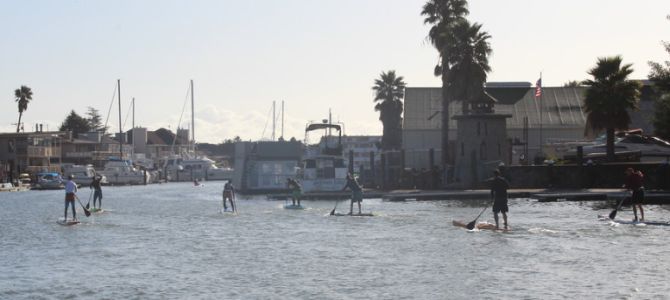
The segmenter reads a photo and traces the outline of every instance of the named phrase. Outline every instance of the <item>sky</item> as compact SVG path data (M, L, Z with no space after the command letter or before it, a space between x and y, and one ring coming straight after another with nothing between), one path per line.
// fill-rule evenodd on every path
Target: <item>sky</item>
M72 109L83 116L89 106L97 109L113 131L118 131L118 103L115 94L117 79L121 80L121 112L125 130L131 128L130 101L135 98L135 125L150 129L190 127L189 81L194 80L195 141L216 143L239 136L244 140L270 139L272 135L272 102L276 101L276 137L281 136L281 102L284 102L284 137L302 140L307 122L325 119L331 110L333 121L343 122L347 135L382 135L382 126L374 107L372 85L382 71L395 70L410 87L440 87L441 81L432 74L439 55L426 38L429 29L420 13L425 0L250 0L244 1L86 0L2 0L0 4L0 101L0 132L14 132L19 115L13 91L23 85L31 86L34 96L22 118L26 132L39 123L55 131ZM664 62L670 59L660 42L670 40L670 1L664 0L567 0L557 1L535 0L469 0L470 20L481 24L492 37L489 81L523 81L535 83L542 72L543 86L559 86L571 80L584 80L599 57L621 55L625 63L633 63L633 78L647 78L649 71L648 61Z

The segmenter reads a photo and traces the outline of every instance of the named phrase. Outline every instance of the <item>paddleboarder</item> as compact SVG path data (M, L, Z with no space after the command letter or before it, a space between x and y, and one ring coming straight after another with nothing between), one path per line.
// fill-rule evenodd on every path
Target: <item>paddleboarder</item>
M224 211L228 211L227 210L226 200L229 200L233 211L235 210L235 208L233 200L235 196L235 190L231 180L228 180L224 186L223 193L223 203Z
M102 193L101 184L102 176L98 174L95 174L90 185L90 189L94 189L93 202L93 207L99 209L101 209L103 195ZM96 204L96 200L100 202L97 206Z
M300 206L300 198L302 194L302 188L300 184L297 180L291 178L287 178L287 184L289 189L291 189L292 195L292 205L295 207L297 202L297 206Z
M495 222L496 229L499 229L499 220L498 213L502 213L504 224L504 228L508 230L508 219L507 221L508 203L507 191L509 188L509 183L505 178L501 176L501 172L497 169L493 170L494 177L491 181L491 195L494 200L493 206L493 210Z
M349 188L352 192L349 215L353 215L353 208L354 202L358 203L359 214L362 214L361 210L362 194L362 189L353 174L347 173L347 180L346 184L342 190L343 191Z
M74 179L74 174L73 176L72 174L68 176L68 180L65 184L65 201L64 220L67 221L67 215L68 205L71 204L73 219L74 220L76 220L75 199L77 190L77 186L73 179Z
M638 221L637 208L639 208L640 212L640 221L644 221L644 212L642 206L644 199L644 193L643 182L644 176L641 171L637 171L630 167L626 169L625 173L627 177L624 186L626 188L632 192L631 198L635 221Z

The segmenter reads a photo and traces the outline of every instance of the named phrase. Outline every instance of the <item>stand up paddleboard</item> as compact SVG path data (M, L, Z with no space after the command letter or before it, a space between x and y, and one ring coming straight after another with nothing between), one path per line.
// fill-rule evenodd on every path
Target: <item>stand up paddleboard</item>
M76 220L69 219L65 220L64 220L61 219L56 222L60 225L67 226L75 225L80 223L80 221Z
M90 212L93 213L102 213L105 211L101 208L91 208L87 210Z
M483 230L488 230L502 232L507 232L511 231L511 227L510 229L509 225L507 229L502 228L498 229L496 229L495 224L490 223L486 222L481 222L476 224L474 229L468 231ZM452 223L453 226L460 227L467 229L467 224L464 223L459 221L454 220Z
M336 213L332 214L329 215L333 216L341 216L358 217L372 217L375 215L372 213L366 213L356 214L352 214L344 213L346 214L340 213Z
M608 220L618 224L635 225L646 226L644 225L657 226L670 226L670 222L662 221L651 221L647 220L643 221L636 221L632 220L616 219L612 220L608 218L610 217L599 215L598 218L602 220Z
M305 208L301 205L287 204L286 204L282 207L285 209L294 209L301 210Z

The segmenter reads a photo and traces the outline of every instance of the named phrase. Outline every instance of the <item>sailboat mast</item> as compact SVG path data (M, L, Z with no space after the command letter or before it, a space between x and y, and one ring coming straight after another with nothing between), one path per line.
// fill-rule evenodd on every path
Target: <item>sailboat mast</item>
M121 96L120 79L117 79L118 92L118 96L119 116L118 114L119 120L119 133L120 159L123 160L123 137L121 111Z
M132 126L131 130L132 140L132 148L133 154L134 156L135 144L135 131L134 133L135 125L135 99L133 96L132 101Z
M191 88L191 111L192 115L191 120L192 121L191 128L191 140L192 150L195 154L195 135L194 116L194 91L193 80L190 80Z
M281 136L283 140L284 138L284 100L282 100L282 109L281 107L282 114L281 131Z
M272 133L271 137L272 141L275 141L275 132L276 124L275 126L276 116L275 109L276 105L276 101L273 101L272 113L273 117L272 124Z

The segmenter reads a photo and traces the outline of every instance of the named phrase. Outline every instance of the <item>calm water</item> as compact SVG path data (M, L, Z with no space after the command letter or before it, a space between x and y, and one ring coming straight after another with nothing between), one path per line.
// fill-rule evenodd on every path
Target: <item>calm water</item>
M563 299L567 298L670 299L670 285L668 281L670 227L614 225L596 219L596 215L610 213L610 207L594 208L595 203L540 203L525 199L511 200L510 233L484 231L472 232L451 226L452 219L471 221L486 203L481 201L389 202L365 200L363 209L379 215L374 217L325 217L335 203L328 201L304 201L307 211L284 210L282 201L268 201L261 197L238 199L239 215L220 214L221 183L207 181L204 187L194 187L189 183L105 188L104 213L86 218L80 208L78 215L83 224L68 227L55 224L63 210L62 191L36 191L0 194L0 299L389 299ZM647 219L668 220L670 212L659 206L649 206ZM89 189L82 189L78 195L85 203L89 196ZM482 220L492 220L492 213L484 213ZM618 216L631 217L631 211L622 211ZM337 209L348 209L348 204L342 203Z

